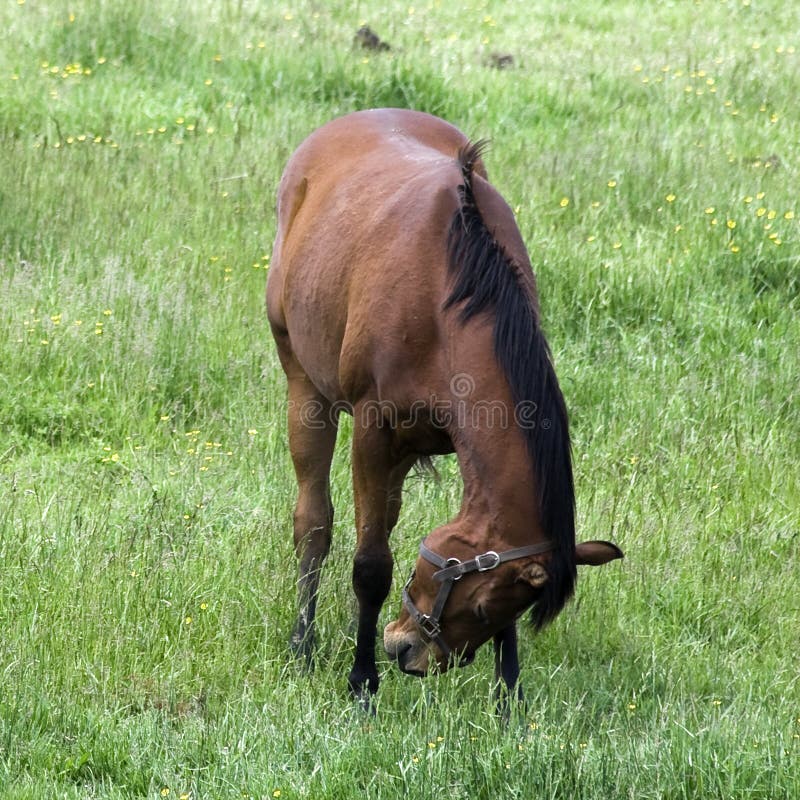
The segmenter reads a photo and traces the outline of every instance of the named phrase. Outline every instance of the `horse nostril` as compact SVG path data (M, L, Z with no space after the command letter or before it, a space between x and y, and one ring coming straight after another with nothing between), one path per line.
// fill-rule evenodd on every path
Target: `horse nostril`
M392 657L398 662L398 664L402 667L405 661L405 657L412 648L411 644L406 643L397 648Z
M415 668L410 665L409 660L412 655L413 645L409 644L405 644L398 649L395 656L398 666L403 673L418 677L424 677L426 671Z

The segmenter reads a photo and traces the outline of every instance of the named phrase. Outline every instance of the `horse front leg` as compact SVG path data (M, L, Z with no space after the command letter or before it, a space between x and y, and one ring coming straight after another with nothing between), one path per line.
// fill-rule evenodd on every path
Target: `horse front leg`
M375 642L378 616L390 589L393 561L388 542L388 508L394 464L391 453L391 431L378 426L361 424L359 407L355 407L352 458L357 537L352 576L353 587L358 603L358 622L355 658L349 677L349 688L365 707L370 707L372 698L378 690L379 682L375 656Z
M524 698L522 688L518 682L520 670L519 665L517 631L515 622L495 634L493 641L495 658L495 665L496 697L500 713L506 718L509 714L512 701L524 707Z

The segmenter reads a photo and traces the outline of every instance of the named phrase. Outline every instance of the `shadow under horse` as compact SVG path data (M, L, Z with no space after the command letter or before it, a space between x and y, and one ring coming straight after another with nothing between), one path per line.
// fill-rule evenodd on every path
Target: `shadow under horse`
M359 608L355 659L348 681L353 693L366 703L379 688L374 647L378 615L390 589L393 561L388 538L399 517L404 479L418 459L456 452L464 487L460 511L423 540L414 571L403 589L401 614L384 629L384 648L404 672L418 676L471 661L478 646L493 638L497 680L515 693L519 671L515 620L529 608L537 629L554 618L574 592L577 564L599 565L623 556L617 545L598 541L576 544L574 494L567 412L541 326L534 275L512 211L488 180L479 143L471 143L457 128L434 116L408 110L380 109L353 113L330 122L310 135L290 158L279 187L277 233L267 287L268 317L288 384L288 439L298 484L293 537L299 562L299 615L292 638L292 648L311 664L320 569L330 547L333 518L329 477L340 412L353 414L352 469L357 541L351 578Z

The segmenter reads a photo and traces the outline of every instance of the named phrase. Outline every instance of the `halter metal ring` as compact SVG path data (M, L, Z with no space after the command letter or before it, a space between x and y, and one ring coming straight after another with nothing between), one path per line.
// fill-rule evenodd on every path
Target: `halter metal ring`
M458 565L462 563L460 559L453 557L449 557L451 558L446 559L446 563L445 568ZM452 581L459 581L463 576L463 574L459 574L452 577Z

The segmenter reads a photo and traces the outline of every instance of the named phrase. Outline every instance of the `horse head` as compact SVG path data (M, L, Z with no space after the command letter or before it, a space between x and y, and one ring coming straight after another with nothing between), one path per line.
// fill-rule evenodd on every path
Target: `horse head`
M462 666L469 664L480 646L513 623L528 608L534 605L549 579L547 554L554 548L551 542L545 542L514 548L488 550L466 559L442 556L422 543L415 568L403 590L403 606L399 617L384 629L384 648L404 673L423 676L433 669L442 672L455 665ZM587 541L575 545L574 564L598 566L623 557L622 551L612 543L604 541ZM444 552L452 552L459 547L444 538L438 548Z

